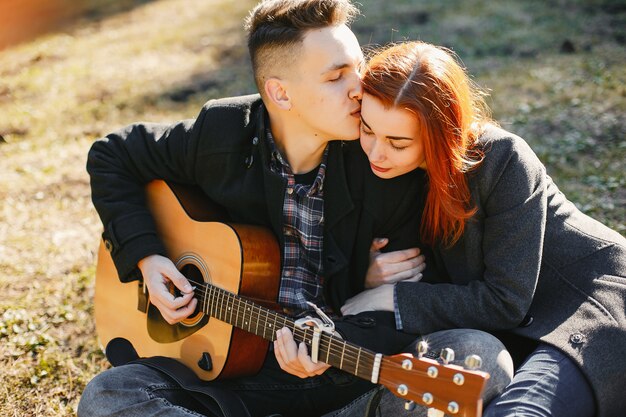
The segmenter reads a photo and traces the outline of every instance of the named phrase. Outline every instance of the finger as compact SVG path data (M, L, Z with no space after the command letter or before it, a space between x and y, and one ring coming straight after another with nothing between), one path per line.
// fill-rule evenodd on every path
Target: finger
M398 251L388 252L377 256L381 259L381 261L390 263L395 262L399 262L406 261L410 259L418 257L420 253L420 248L410 248Z
M170 294L171 298L168 299L166 303L171 309L176 310L188 305L194 297L194 293L190 292L174 298L174 296Z
M298 347L298 358L301 364L307 373L308 376L313 376L322 374L327 368L328 370L329 365L318 361L317 363L313 362L311 357L308 352L307 345L303 342L301 342Z
M422 278L421 269L418 267L410 269L401 271L391 275L386 276L384 279L384 284L393 284L398 282L409 281L413 280L417 281ZM419 278L415 280L416 277L420 277Z
M376 252L380 250L382 248L387 245L389 239L385 238L374 238L370 247L370 252Z
M193 291L193 287L184 275L174 267L173 267L168 270L166 275L169 280L183 293L190 293Z
M417 273L417 274L410 278L403 280L403 282L419 282L423 277L424 276L420 273Z
M340 308L340 309L343 315L355 315L361 312L366 311L367 311L367 309L362 307L359 303L355 302L349 302L349 301Z
M295 360L297 363L297 347L291 335L291 332L287 328L283 327L277 331L277 340L278 346L285 363L289 366L293 366L292 365Z
M307 376L297 359L297 349L292 339L293 347L287 339L290 333L285 327L277 331L276 335L276 339L274 343L275 356L281 368L285 371L304 379Z
M315 364L312 361L308 353L308 350L306 346L302 341L298 346L297 357L300 363L304 370L310 373L310 370L313 369Z
M412 271L417 270L415 271L421 272L425 269L426 265L424 261L425 260L423 256L419 256L405 261L389 262L385 262L378 266L380 270L383 275L388 277L395 274L399 273Z
M161 283L155 286L153 284L152 288L149 288L150 292L150 296L151 300L156 301L170 309L175 310L184 306L188 304L194 296L193 291L188 293L184 293L179 297L177 297L171 292L169 287L168 287L165 279L163 279Z
M177 309L172 309L165 305L156 305L164 319L170 324L174 324L179 322L191 315L195 311L197 304L197 299L193 298L189 304L181 308Z

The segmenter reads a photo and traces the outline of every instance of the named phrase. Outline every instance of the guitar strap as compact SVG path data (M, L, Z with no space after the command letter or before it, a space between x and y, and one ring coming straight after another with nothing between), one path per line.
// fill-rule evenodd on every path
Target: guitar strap
M377 412L379 404L380 404L381 398L386 389L385 387L381 385L377 389L375 393L371 396L367 404L364 417L377 417Z
M212 413L211 416L220 417L251 417L242 400L238 395L231 391L211 386L210 383L203 383L200 387L198 384L198 378L190 369L181 363L171 358L159 356L144 358L136 360L130 363L139 363L151 367L164 373L174 380L192 396L196 400Z

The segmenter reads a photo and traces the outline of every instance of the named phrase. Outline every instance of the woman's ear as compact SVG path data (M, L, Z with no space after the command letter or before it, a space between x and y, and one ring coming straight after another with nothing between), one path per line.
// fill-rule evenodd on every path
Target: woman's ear
M266 97L278 107L284 110L290 110L292 105L289 95L286 89L283 81L277 78L269 78L265 81L264 88Z

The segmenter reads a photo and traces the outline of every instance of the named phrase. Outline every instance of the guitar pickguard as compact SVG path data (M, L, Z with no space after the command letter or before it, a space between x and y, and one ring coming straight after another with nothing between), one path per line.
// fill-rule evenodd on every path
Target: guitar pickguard
M146 322L148 333L153 340L159 343L169 343L181 340L195 333L207 324L209 320L209 318L206 314L196 325L190 326L179 323L171 325L164 319L157 308L153 304L149 304Z
M163 317L160 312L154 305L150 303L147 313L147 323L148 333L153 340L160 343L169 343L181 340L191 335L199 330L209 322L210 316L204 313L197 307L195 312L190 315L190 317L174 325L169 324ZM198 288L211 281L210 276L209 269L199 256L193 253L183 253L175 263L176 266L184 276L188 279L190 283ZM177 297L181 295L171 283L170 292Z

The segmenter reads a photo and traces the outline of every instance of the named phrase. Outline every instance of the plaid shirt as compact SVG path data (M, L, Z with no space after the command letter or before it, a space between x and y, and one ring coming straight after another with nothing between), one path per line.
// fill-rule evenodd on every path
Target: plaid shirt
M283 231L284 241L281 278L278 302L288 314L297 315L311 309L305 302L309 301L315 303L319 307L325 310L326 304L323 298L323 235L324 213L323 185L325 176L328 146L325 151L315 179L312 184L297 184L293 173L289 165L282 156L277 148L272 133L268 129L267 136L271 153L270 167L271 171L278 174L287 180L287 188L284 196L283 211Z

